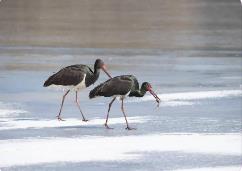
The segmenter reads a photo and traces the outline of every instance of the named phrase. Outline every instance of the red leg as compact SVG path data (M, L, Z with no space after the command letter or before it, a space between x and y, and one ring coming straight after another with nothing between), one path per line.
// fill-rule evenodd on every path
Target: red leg
M122 110L126 123L127 127L125 128L128 130L133 130L137 128L133 128L129 127L128 121L127 120L126 115L124 111L124 107L123 102L124 99L122 97L121 102L122 100L121 109Z
M66 95L71 91L69 89L63 96L61 105L59 113L57 116L57 119L60 121L64 121L61 117L61 113L63 106Z
M109 104L108 113L107 114L106 121L104 125L107 129L114 129L110 127L109 127L107 123L108 122L109 114L111 107L116 98L115 96Z
M81 114L83 119L82 120L82 121L86 122L89 120L86 120L84 115L80 107L80 105L78 99L78 93L76 90L76 100L75 101L79 110Z

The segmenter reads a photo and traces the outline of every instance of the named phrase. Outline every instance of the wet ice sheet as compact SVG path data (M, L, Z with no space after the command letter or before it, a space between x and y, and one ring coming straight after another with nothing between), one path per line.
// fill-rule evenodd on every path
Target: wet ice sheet
M126 50L113 50L107 51L100 49L58 49L46 48L35 50L20 48L21 53L13 47L1 55L0 74L1 81L0 88L0 109L5 112L0 113L0 150L5 150L0 154L3 171L24 170L48 170L52 171L79 170L83 169L88 171L99 170L111 171L116 170L120 171L135 170L147 171L151 170L175 170L184 169L237 168L241 163L240 144L241 122L241 80L241 51L177 51L158 52L151 55L147 52L136 50L131 56L127 55ZM155 92L159 95L162 100L160 108L156 108L154 98L147 93L145 97L138 99L126 99L125 108L131 126L138 129L134 131L126 131L119 102L114 102L110 115L110 124L115 130L106 130L103 125L109 103L111 99L107 98L87 99L90 88L80 93L81 106L90 122L86 123L81 122L81 116L74 103L74 93L67 96L62 115L66 122L57 122L56 118L63 93L43 88L43 83L47 77L62 67L73 64L80 63L86 64L92 67L97 56L103 59L112 75L133 74L137 77L140 83L147 81L151 83ZM102 72L95 86L108 78ZM84 150L83 144L88 147Z

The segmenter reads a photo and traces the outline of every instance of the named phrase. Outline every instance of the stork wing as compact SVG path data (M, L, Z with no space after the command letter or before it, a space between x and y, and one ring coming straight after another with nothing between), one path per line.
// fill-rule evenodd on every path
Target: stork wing
M53 84L56 85L65 85L63 86L72 85L76 85L80 83L84 78L85 74L83 67L83 65L73 65L62 69L58 72L49 77L44 84L44 86L48 86Z
M96 87L90 92L89 97L92 98L97 97L95 96L100 96L109 97L117 95L126 95L129 91L130 93L131 87L132 89L133 81L127 76L117 76L119 77L115 77L111 79L110 79Z

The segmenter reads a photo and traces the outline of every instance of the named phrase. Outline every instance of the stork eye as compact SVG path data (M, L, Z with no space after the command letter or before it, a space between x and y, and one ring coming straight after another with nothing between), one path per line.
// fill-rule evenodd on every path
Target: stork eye
M152 88L149 84L148 85L147 83L146 88L148 91Z

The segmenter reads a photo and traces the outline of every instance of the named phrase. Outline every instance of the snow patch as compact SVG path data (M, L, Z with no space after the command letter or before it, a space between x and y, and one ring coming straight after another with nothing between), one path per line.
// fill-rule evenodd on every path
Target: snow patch
M25 165L30 165L44 163L69 162L79 162L102 161L114 161L139 159L148 152L152 152L154 151L159 152L172 151L176 152L208 154L219 155L242 155L241 142L242 144L241 135L239 134L156 134L152 135L133 136L111 137L93 137L61 138L39 139L26 139L4 140L0 140L0 167L7 167Z
M0 118L6 118L19 116L19 115L28 113L29 112L20 109L16 109L13 104L7 104L0 102Z
M185 101L169 101L165 102L161 102L160 106L169 106L173 107L178 106L182 106L187 105L185 106L189 105L188 106L195 104L193 102Z
M242 166L228 166L223 167L215 167L211 168L213 167L198 168L187 169L183 169L173 170L176 171L240 171L242 170Z
M25 119L8 119L2 120L1 119L2 123L0 123L0 130L22 129L32 128L34 129L47 128L59 127L78 126L85 126L102 125L105 123L105 119L98 119L100 118L93 119L87 122L82 122L82 120L81 119L67 118L66 121L59 121L56 119L52 120L44 119L39 120L33 119L29 119L23 118ZM135 116L137 117L127 117L128 121L131 123L144 123L150 119L147 117ZM118 117L120 118L110 118L109 121L109 125L116 124L125 124L125 119L122 117Z
M0 118L5 117L15 117L21 115L19 114L23 114L27 112L23 110L18 110L4 109L0 109Z
M200 100L212 98L212 99L216 98L220 98L236 96L242 96L242 90L222 90L218 91L206 91L190 92L176 93L162 94L158 94L158 95L162 102L160 103L168 104L168 105L170 104L166 102L172 102L177 101L186 102L190 100ZM154 97L152 95L148 95L142 98L137 98L129 99L128 102L135 102L150 101L154 101ZM179 106L179 103L178 104Z

